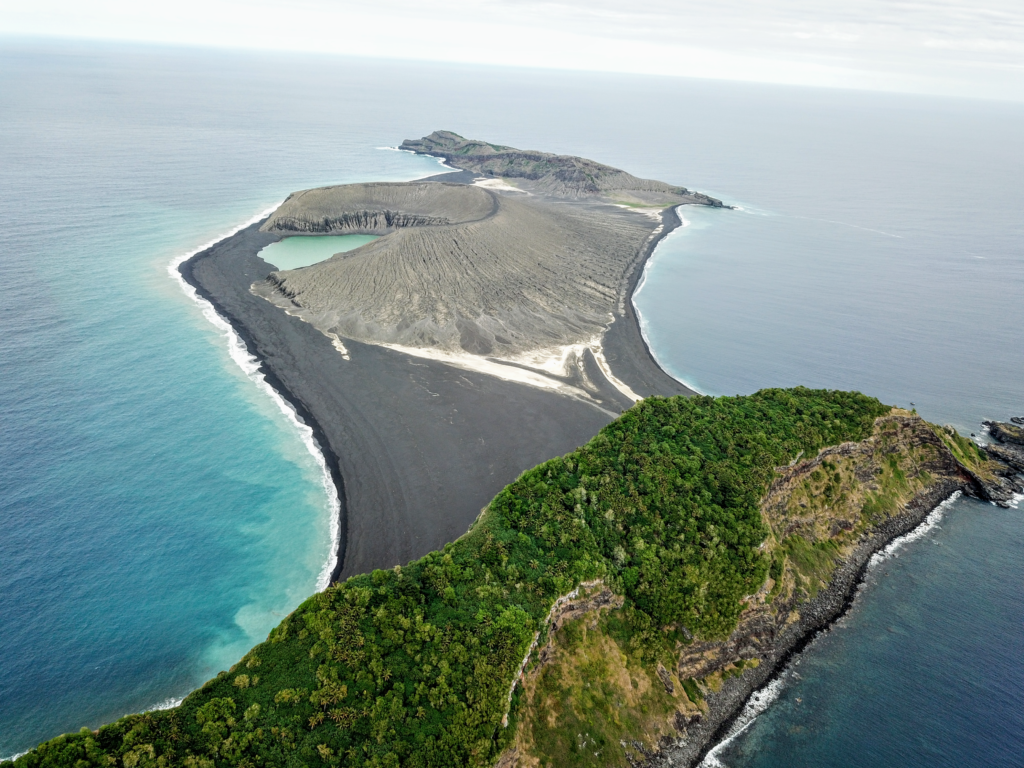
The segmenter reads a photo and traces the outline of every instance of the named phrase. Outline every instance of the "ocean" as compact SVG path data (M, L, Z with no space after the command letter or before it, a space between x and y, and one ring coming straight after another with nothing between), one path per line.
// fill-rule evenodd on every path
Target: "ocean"
M5 300L0 307L0 620L0 757L24 751L44 738L172 702L237 659L320 584L331 562L333 499L310 441L228 333L169 273L169 266L273 206L296 189L332 183L416 178L441 171L436 161L384 149L441 128L510 145L576 154L716 195L737 210L682 209L687 224L659 245L636 299L653 352L669 371L704 393L731 394L793 384L858 389L981 436L980 420L1023 414L1024 156L1024 107L1014 104L661 78L335 58L6 39L0 42L0 199L7 214L0 241ZM1018 765L1024 750L1024 521L1020 512L958 498L932 528L874 567L849 615L811 645L764 698L773 702L711 759L725 765Z

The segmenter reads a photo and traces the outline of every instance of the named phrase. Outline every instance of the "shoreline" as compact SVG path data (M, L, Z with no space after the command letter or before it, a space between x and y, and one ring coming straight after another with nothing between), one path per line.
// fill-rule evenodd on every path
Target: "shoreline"
M832 631L851 611L866 583L868 574L879 564L895 554L903 546L922 537L935 528L955 502L964 495L962 490L957 490L940 502L914 527L905 533L897 535L868 558L867 562L860 569L856 580L841 609L826 626L810 632L789 651L765 683L750 694L740 710L719 729L724 733L698 759L697 768L715 768L723 765L717 758L717 751L724 748L740 735L779 698L784 688L783 678L789 671L794 660L824 634ZM745 719L751 703L759 694L772 695L758 710Z
M255 371L249 372L231 352L229 339L229 353L250 379L256 381L253 374L257 374L279 406L300 431L300 437L312 453L324 474L324 489L328 491L328 480L331 486L328 501L332 512L329 527L331 534L331 554L317 578L317 592L321 592L337 580L343 567L347 542L345 534L346 512L344 497L344 481L338 468L338 462L319 423L300 401L265 363L249 330L220 304L193 276L194 262L216 247L246 229L263 222L279 207L278 203L221 237L206 244L190 254L173 260L167 270L195 293L191 298L198 304L203 301L225 325L255 364ZM308 443L302 432L303 427L310 431Z
M683 226L683 221L676 209L682 205L668 207L661 212L661 224L648 239L627 271L625 292L621 298L613 321L604 333L603 342L605 354L613 373L634 391L646 391L651 394L665 396L681 395L692 396L700 393L670 374L658 361L644 334L639 313L635 305L634 296L644 277L646 266L665 237ZM624 359L625 364L616 370L615 361ZM634 350L643 350L638 355Z
M681 764L693 768L715 768L721 764L714 755L715 750L723 748L742 732L776 700L782 689L774 690L788 670L792 661L823 633L828 631L848 613L854 604L870 570L889 547L900 547L921 528L931 529L935 523L928 519L939 510L943 511L971 487L971 481L965 480L941 483L910 501L902 514L888 520L859 545L850 558L838 567L829 586L816 597L804 604L799 621L777 643L770 658L765 660L757 667L739 676L726 680L721 690L707 697L709 711L706 717L693 727L695 733L682 736L642 764L651 768ZM772 693L776 694L738 727L753 700Z
M690 383L671 374L667 369L656 357L647 334L642 315L635 302L636 293L642 289L646 282L648 269L655 253L657 245L675 231L686 228L689 224L678 211L683 205L668 208L679 223L661 233L652 247L648 256L643 262L639 276L629 295L629 302L633 309L636 324L645 347L649 355L656 365L668 375L675 379L696 395L706 395Z

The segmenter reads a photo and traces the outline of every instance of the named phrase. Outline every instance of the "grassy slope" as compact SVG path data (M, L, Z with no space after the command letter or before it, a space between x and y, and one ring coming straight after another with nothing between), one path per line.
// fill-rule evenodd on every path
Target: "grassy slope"
M763 391L747 397L647 399L625 413L583 448L528 471L499 494L465 537L407 566L356 577L310 598L237 665L194 692L177 709L127 717L92 734L86 731L53 740L17 760L18 768L45 766L253 765L444 766L490 764L512 740L519 694L512 702L512 725L503 727L507 696L523 658L555 600L586 580L599 579L627 599L614 632L652 659L687 637L723 638L736 626L744 597L758 590L768 574L769 558L758 548L769 534L758 507L777 466L825 446L868 436L874 419L890 409L858 393L797 389Z

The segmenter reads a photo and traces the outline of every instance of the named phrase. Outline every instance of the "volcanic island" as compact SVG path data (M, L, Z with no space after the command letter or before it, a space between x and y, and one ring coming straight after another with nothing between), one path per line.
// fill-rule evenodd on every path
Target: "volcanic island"
M694 393L659 367L644 339L631 298L656 243L680 224L679 206L728 207L706 195L580 158L500 146L439 130L399 148L441 159L454 171L414 182L349 184L295 192L272 214L181 264L182 276L232 324L275 387L311 428L337 487L341 510L338 564L328 588L309 598L242 659L171 709L129 716L99 729L61 736L18 758L16 766L88 766L351 766L382 767L695 765L727 730L752 693L770 681L811 636L845 611L872 555L917 526L942 502L962 492L1005 505L1022 487L1024 433L1018 423L988 425L998 444L985 449L955 431L860 393L793 388L716 399ZM302 268L279 271L259 253L282 238L377 235L374 241Z

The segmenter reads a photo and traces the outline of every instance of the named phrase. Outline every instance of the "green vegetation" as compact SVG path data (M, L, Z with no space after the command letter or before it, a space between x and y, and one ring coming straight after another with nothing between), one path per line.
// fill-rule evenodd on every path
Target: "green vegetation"
M698 704L703 701L703 696L696 682L693 678L688 678L681 683L685 692L690 701L696 704Z
M745 598L764 584L772 559L759 548L768 533L758 505L777 467L825 446L866 437L886 407L862 394L801 389L763 391L747 397L647 399L625 413L581 449L533 468L499 494L470 531L456 542L406 566L356 577L310 598L232 669L217 676L173 710L129 716L94 733L86 731L52 740L17 760L17 768L110 766L123 768L246 766L451 766L491 764L514 736L518 694L511 701L511 724L503 726L510 691L524 657L556 599L584 582L599 579L626 600L618 618L605 618L603 638L642 656L696 639L723 638L735 627ZM792 545L785 554L813 569L816 560ZM585 643L586 628L569 633L570 642ZM688 696L700 698L688 682L680 683Z
M562 768L570 766L622 766L623 742L658 743L660 736L675 734L674 717L683 695L680 686L673 681L673 692L669 693L664 683L629 645L617 640L608 625L616 620L615 613L575 619L557 630L553 656L526 685L523 698L526 703L522 714L525 727L520 728L519 742L524 751L539 758L541 765ZM643 757L635 750L628 750L635 757Z
M828 584L834 567L840 556L838 544L831 538L811 543L801 536L791 536L784 541L781 547L799 580L811 597L816 596L819 588Z

